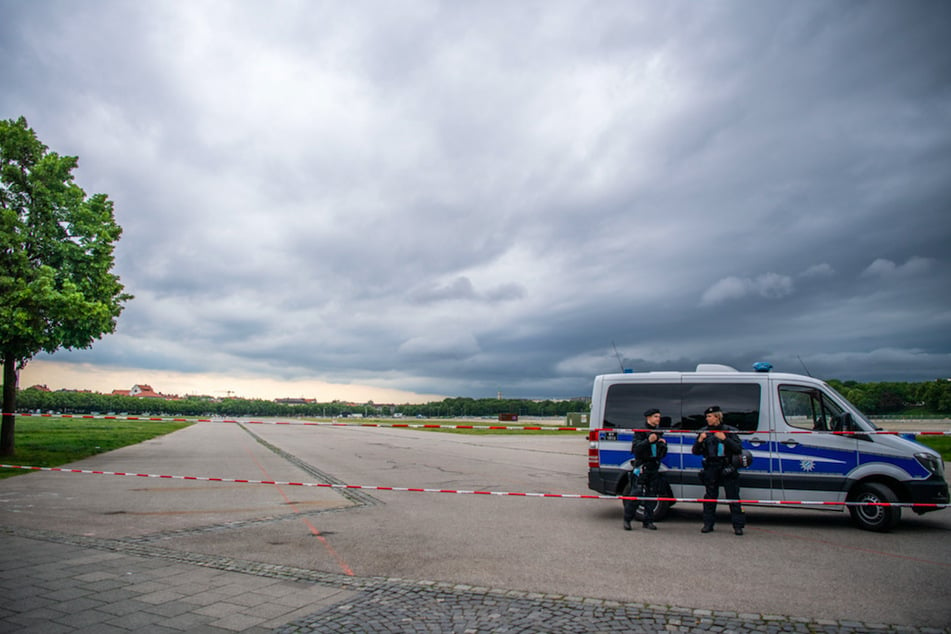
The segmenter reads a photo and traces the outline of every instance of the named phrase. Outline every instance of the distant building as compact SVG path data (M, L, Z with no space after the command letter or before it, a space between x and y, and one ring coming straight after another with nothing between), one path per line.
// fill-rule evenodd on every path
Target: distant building
M298 398L279 398L274 401L279 404L292 405L303 405L312 404L316 403L316 399Z
M178 399L178 395L167 395L157 392L149 384L136 384L129 390L113 390L112 395L119 396L130 396L140 398L155 398L167 400L173 400Z

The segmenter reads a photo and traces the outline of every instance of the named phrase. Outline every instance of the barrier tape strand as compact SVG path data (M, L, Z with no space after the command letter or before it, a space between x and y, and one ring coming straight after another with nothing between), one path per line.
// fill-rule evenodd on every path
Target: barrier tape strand
M729 432L741 436L759 434L788 434L792 435L813 434L818 434L842 436L859 435L932 435L947 436L951 435L951 431L900 431L879 429L868 431L853 431L805 430L798 429L788 430L767 429L769 430L729 430ZM705 428L697 429L689 429L647 428L642 429L614 428L599 428L590 430L589 434L596 435L602 432L644 432L653 433L660 432L665 435L670 434L689 434L696 435L703 431L710 431Z
M243 421L235 419L186 418L95 415L49 414L16 413L12 416L25 417L142 421L171 422L201 422L239 424L321 426L395 428L498 430L534 431L582 431L591 434L622 431L628 433L640 431L649 432L661 431L665 434L697 434L701 430L673 429L652 429L604 428L591 430L587 427L580 427L545 425L522 426L518 425L455 425L420 423L394 423L319 421ZM951 431L934 431L922 430L896 431L890 430L850 431L800 430L789 430L739 431L732 432L739 435L766 434L821 434L846 436L857 435L904 435L927 436L951 436ZM0 414L5 417L11 414Z
M247 421L232 419L186 418L119 416L17 413L13 416L26 417L114 420L192 422L275 425L377 427L439 429L478 429L501 430L538 431L589 431L589 427L579 427L544 425L523 426L489 425L451 425L420 423L387 423L324 421Z
M0 464L0 468L81 474L140 477L162 479L249 484L311 487L337 489L353 489L400 492L437 493L472 495L573 499L619 500L693 503L714 502L724 503L735 502L746 504L781 506L866 506L944 509L950 505L933 503L831 501L728 499L682 498L658 496L617 496L593 494L578 494L444 489L417 487L398 487L390 486L278 481L182 475L167 475L110 471Z

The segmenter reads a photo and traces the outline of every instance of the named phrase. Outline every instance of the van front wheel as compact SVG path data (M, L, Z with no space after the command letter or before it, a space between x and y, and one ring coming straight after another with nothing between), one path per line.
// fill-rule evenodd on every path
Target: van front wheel
M901 515L901 508L896 506L878 506L878 504L898 502L897 497L889 487L878 483L866 483L858 486L850 501L854 502L869 503L869 506L859 505L848 506L853 521L862 529L879 532L886 532L898 525Z

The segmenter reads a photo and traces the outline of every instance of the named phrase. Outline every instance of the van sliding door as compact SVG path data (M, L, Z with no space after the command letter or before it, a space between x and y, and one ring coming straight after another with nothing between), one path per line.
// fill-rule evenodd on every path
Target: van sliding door
M772 454L767 434L758 432L761 420L767 421L769 416L761 416L761 412L768 411L768 393L765 376L762 380L738 383L728 375L692 378L683 384L683 428L698 430L706 425L704 411L712 405L718 405L724 413L724 424L738 428L744 449L752 451L754 458L752 465L740 471L741 498L770 500L774 499L775 475L770 467L775 458ZM696 474L701 469L701 457L691 455L689 446L684 454L685 464L685 484L696 485L692 490L700 498L704 493ZM686 440L692 446L695 434Z

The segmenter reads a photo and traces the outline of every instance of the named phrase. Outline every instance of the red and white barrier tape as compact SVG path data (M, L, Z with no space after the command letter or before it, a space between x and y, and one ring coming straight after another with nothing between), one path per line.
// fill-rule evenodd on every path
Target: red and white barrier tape
M413 423L340 422L336 420L330 421L245 421L234 419L183 418L94 415L46 414L16 413L12 415L23 417L113 420L229 423L233 424L325 426L399 428L440 429L471 429L494 430L539 431L581 431L591 433L606 431L611 432L660 431L666 434L697 434L700 430L672 429L644 429L610 428L591 430L589 428L547 425L524 426L514 425L457 425ZM811 434L818 433L832 435L886 435L951 436L951 431L894 431L890 430L856 431L786 430L767 430L763 431L736 431L737 435L766 434Z
M533 426L478 425L458 425L398 423L341 422L337 421L328 422L312 421L295 421L291 422L279 421L247 421L223 420L219 422L231 423L278 425L332 426L346 426L394 428L447 429L477 429L500 430L537 431L582 431L587 432L588 428L556 426L545 426L541 425Z
M662 501L692 503L715 502L725 503L735 501L744 504L787 506L888 506L942 509L947 508L948 504L918 503L803 501L742 499L738 500L638 496L618 496L587 494L563 494L553 493L488 491L384 486L257 480L200 476L164 475L123 472L0 464L0 468L69 473L136 477L230 483L312 487L338 489L352 489L403 492L438 493L499 496L580 499L651 501Z
M808 434L843 435L928 435L947 436L951 435L951 431L915 431L911 430L905 431L884 430L862 431L837 431L815 430L774 430L756 430L752 431L730 430L730 432L741 436L747 436L755 434L789 434L793 435ZM600 432L616 432L620 431L629 432L660 432L664 434L685 434L696 435L706 429L669 429L665 428L657 429L600 428L590 431L588 435L596 435Z
M81 419L119 420L130 420L188 422L236 423L249 424L278 425L329 426L390 427L396 428L451 429L477 429L500 430L538 431L582 431L587 432L588 428L548 425L526 426L484 425L452 425L417 423L340 422L336 420L330 421L245 421L233 419L184 418L120 416L18 413L13 416L26 417Z
M59 418L82 419L117 420L135 420L158 421L164 421L187 422L197 420L193 418L149 417L127 416L103 415L69 414L47 414L25 413L14 413L16 414L2 413L0 416L16 416L26 418L32 417L41 418ZM211 422L211 419L196 419L200 422Z

